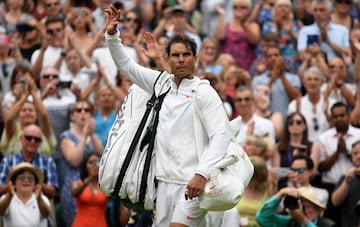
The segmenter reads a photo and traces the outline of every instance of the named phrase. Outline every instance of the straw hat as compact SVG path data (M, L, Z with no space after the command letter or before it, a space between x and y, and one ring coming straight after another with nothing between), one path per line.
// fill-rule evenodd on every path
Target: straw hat
M318 191L311 187L301 187L297 189L299 192L301 197L309 201L314 204L323 209L326 209L327 205L327 200L326 196L323 196L323 194L318 192Z
M8 182L15 176L20 172L23 171L28 171L34 174L36 177L38 181L38 183L42 184L43 182L44 177L43 174L40 169L34 167L31 163L24 162L19 164L12 170L7 178L7 182Z

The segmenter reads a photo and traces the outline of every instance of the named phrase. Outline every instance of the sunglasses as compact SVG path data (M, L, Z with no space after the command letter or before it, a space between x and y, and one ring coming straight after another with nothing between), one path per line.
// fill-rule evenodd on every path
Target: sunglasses
M134 18L127 17L126 19L125 17L125 21L128 22L133 22L138 23L139 22L138 19Z
M314 127L312 128L316 131L320 130L319 129L319 126L317 118L314 117L313 120Z
M236 98L235 101L238 102L242 102L243 101L248 102L252 100L252 98L250 97L247 97L243 98Z
M46 32L48 35L53 35L58 33L62 31L62 28L59 28L55 29L47 29Z
M23 174L19 174L16 179L18 179L22 181L27 180L31 182L35 181L35 177L31 175L28 176Z
M41 76L43 77L41 78L45 79L49 79L50 77L54 79L58 79L59 77L59 75L55 74L45 74Z
M336 3L343 3L349 5L353 4L352 3L352 1L346 0L337 0Z
M293 172L296 172L300 174L305 172L306 169L304 168L291 168L289 169Z
M24 135L24 138L28 141L30 142L33 141L37 143L39 143L43 140L41 139L43 138L29 135Z
M250 7L246 6L238 5L233 5L233 9L235 10L239 9L242 10L246 10Z
M288 125L299 125L303 124L303 121L301 120L290 120L288 123Z
M83 111L87 113L88 113L92 110L89 108L76 108L75 111L79 113L81 113Z

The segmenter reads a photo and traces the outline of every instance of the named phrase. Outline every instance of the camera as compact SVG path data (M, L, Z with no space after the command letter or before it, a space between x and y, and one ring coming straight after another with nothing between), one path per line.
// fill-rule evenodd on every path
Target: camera
M298 199L298 198L291 196L288 195L284 197L284 207L290 210L294 210L299 208Z
M60 81L57 85L58 87L62 89L66 89L66 88L70 89L72 84L72 81Z

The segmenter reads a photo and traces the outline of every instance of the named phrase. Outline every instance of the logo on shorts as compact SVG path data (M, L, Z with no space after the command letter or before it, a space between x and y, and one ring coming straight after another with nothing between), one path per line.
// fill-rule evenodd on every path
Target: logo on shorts
M224 193L222 192L221 187L221 186L217 180L217 176L213 176L211 177L210 178L210 183L209 194L207 195L212 196L217 196Z
M194 220L195 218L188 216L185 218L188 220Z

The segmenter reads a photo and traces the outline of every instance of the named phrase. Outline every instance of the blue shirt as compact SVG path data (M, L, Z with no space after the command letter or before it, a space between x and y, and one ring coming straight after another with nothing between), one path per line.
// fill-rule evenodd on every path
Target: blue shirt
M100 111L97 111L94 115L93 117L95 121L95 132L101 141L104 147L106 144L106 142L108 134L111 128L116 116L116 112L114 109L109 116L105 119L102 117Z
M289 102L291 101L286 92L282 82L280 78L278 78L272 83L271 90L271 94L272 100L270 106L270 111L273 112L281 112L284 117L284 119L286 119ZM269 73L267 70L266 72L260 75L253 78L252 83L252 87L254 90L257 85L266 85L268 84L270 79ZM292 86L297 88L300 89L301 85L301 81L297 75L285 72L285 76L288 81Z
M349 32L347 28L345 26L336 24L330 22L327 30L327 34L330 40L335 44L341 47L345 48L349 47ZM314 23L314 24L306 26L300 29L298 37L298 47L297 45L298 51L300 51L305 50L307 46L307 39L308 35L320 35L320 30L316 23ZM327 43L323 42L320 45L320 49L324 52L326 53L327 59L328 61L332 59L334 57L338 55L336 53Z
M55 186L57 189L58 185L58 179L55 162L52 158L44 154L39 153L37 152L31 163L33 166L40 169L44 175L44 182L45 184ZM13 155L8 156L4 157L0 163L0 184L6 184L6 180L8 176L10 170L14 169L17 165L25 161L22 156L21 152L18 152Z

